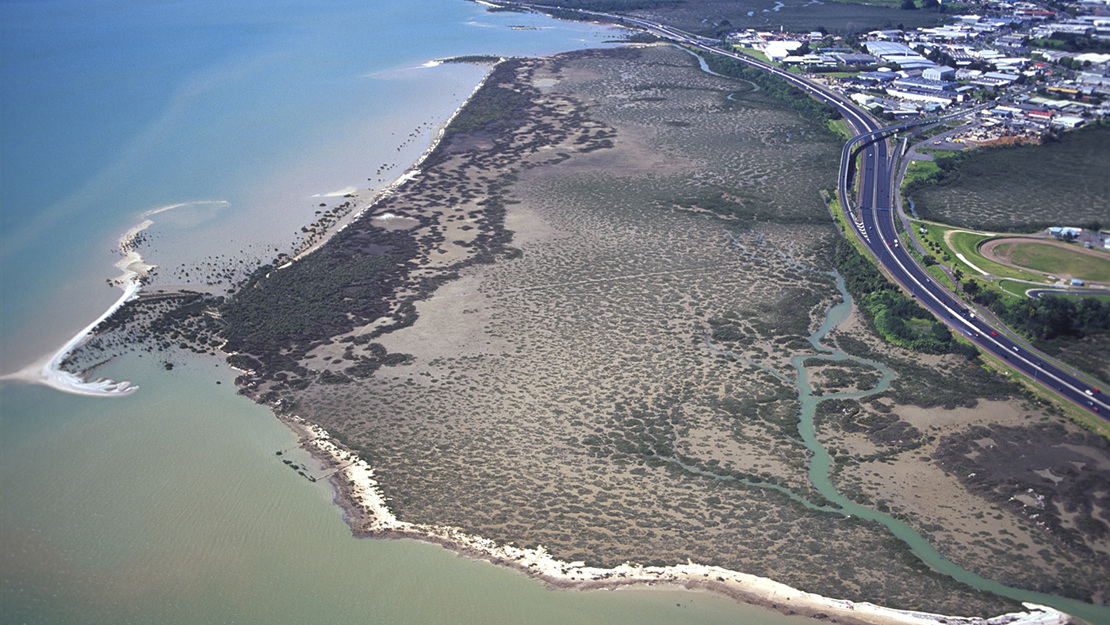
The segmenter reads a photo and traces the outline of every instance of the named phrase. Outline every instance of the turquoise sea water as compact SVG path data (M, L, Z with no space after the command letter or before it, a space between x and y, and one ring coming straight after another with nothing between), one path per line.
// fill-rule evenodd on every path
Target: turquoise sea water
M148 211L181 203L208 202L204 210L172 211L158 217L143 257L167 269L220 253L272 257L270 246L287 247L302 225L312 221L318 195L354 186L364 188L399 175L427 146L431 125L446 118L471 91L484 70L462 65L420 67L431 59L467 54L536 54L600 44L615 31L514 13L489 13L480 5L459 0L238 1L128 2L117 0L0 2L0 345L0 374L23 366L95 319L120 293L104 284L116 274L116 241Z
M140 393L113 400L92 400L31 386L6 387L2 420L0 490L0 621L5 623L96 624L328 623L421 624L716 623L798 624L807 622L704 594L665 591L553 592L512 571L454 556L442 548L413 541L352 539L326 482L310 483L280 462L274 451L287 450L283 457L306 463L291 433L264 408L229 393L233 373L211 361L196 359L169 372L144 367L143 359L132 356L111 366L108 375L128 371L143 387Z
M151 210L181 206L156 215L142 252L147 260L167 268L217 255L268 257L289 243L327 194L350 187L378 187L402 172L425 149L433 131L472 91L484 70L464 65L425 66L431 59L468 54L539 54L597 45L616 35L610 30L513 13L488 14L481 5L455 0L125 2L118 0L0 2L0 373L9 373L54 350L120 295L103 282L118 275L116 240ZM9 623L588 623L807 623L703 594L656 591L554 593L513 572L455 557L441 548L409 541L353 540L325 482L309 483L280 462L274 452L294 446L293 435L266 410L234 394L233 376L222 363L198 358L167 372L154 359L129 355L99 372L138 383L138 394L110 399L70 396L42 387L0 381L0 622ZM309 461L296 449L281 457Z
M180 203L187 206L156 215L143 256L164 266L209 255L285 246L326 193L352 186L373 186L399 174L427 146L433 125L444 120L473 89L483 70L464 65L422 66L433 58L469 54L539 54L600 44L614 33L591 26L556 23L538 16L488 13L480 5L454 0L124 2L113 0L0 2L0 373L8 373L55 349L119 297L104 281L117 275L115 242L148 211ZM352 539L326 482L310 483L280 462L282 457L308 462L291 435L267 410L234 394L233 374L218 361L197 358L166 372L154 359L131 355L99 372L141 385L138 393L113 399L81 397L20 383L0 382L0 623L331 623L799 623L794 619L702 594L655 591L579 593L545 591L534 580L418 542Z

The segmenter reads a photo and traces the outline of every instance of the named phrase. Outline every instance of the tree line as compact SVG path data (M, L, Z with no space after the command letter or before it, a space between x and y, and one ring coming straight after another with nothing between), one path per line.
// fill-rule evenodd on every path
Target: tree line
M974 346L957 341L948 328L914 300L907 297L881 274L875 265L846 240L838 238L833 250L835 264L844 281L846 287L871 327L888 342L919 352L935 354L955 353L972 359L979 354Z
M1016 299L1004 297L994 290L980 290L972 300L987 307L1010 328L1031 339L1048 340L1060 337L1081 338L1092 334L1110 331L1110 305L1092 298L1079 298L1051 296L1039 299L1030 298Z

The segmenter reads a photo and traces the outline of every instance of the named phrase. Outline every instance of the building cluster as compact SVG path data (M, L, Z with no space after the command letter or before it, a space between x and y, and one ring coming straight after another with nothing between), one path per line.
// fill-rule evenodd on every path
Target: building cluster
M913 30L883 30L844 37L830 36L824 32L794 33L747 30L731 33L726 39L732 46L757 50L772 62L806 72L889 119L909 117L962 107L993 103L980 113L980 128L975 131L980 139L1013 135L1038 137L1049 131L1074 128L1110 114L1110 0L1077 0L1069 4L1000 0L981 0L976 14L952 15L944 25Z

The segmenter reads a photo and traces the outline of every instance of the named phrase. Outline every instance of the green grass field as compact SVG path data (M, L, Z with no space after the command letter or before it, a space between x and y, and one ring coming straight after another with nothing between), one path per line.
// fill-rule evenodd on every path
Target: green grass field
M1013 263L1019 266L1060 276L1069 276L1088 281L1110 282L1110 256L1097 256L1056 246L1029 242L1009 245L1007 250Z
M1039 274L1006 266L982 257L978 252L978 245L996 235L968 231L938 224L912 221L916 233L921 226L927 230L925 235L918 235L930 254L940 262L960 271L968 277L979 276L984 272L995 277L1031 281L1039 283L1049 283L1048 278Z
M1025 283L1008 280L1002 280L998 282L998 287L1005 293L1020 297L1025 297L1025 291L1034 286Z
M920 161L916 160L911 162L907 168L905 177L903 179L903 188L919 180L925 180L940 173L940 168L932 161Z
M958 230L954 230L948 236L951 250L958 254L957 258L974 272L970 275L981 275L977 268L988 274L1000 277L1010 277L1019 279L1044 280L1041 276L1011 268L981 256L978 251L979 245L993 237L991 235Z
M770 59L762 51L752 48L737 46L732 46L739 52L765 62L771 63Z

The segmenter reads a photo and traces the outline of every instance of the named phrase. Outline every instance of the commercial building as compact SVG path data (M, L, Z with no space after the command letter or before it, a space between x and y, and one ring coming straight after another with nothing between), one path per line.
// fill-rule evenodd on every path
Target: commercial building
M956 87L958 83L946 81L927 79L924 75L921 77L907 77L898 79L892 82L892 86L904 89L910 89L928 92L937 92L950 91Z
M955 76L955 69L950 67L941 66L940 66L923 69L922 78L932 81L951 81Z

